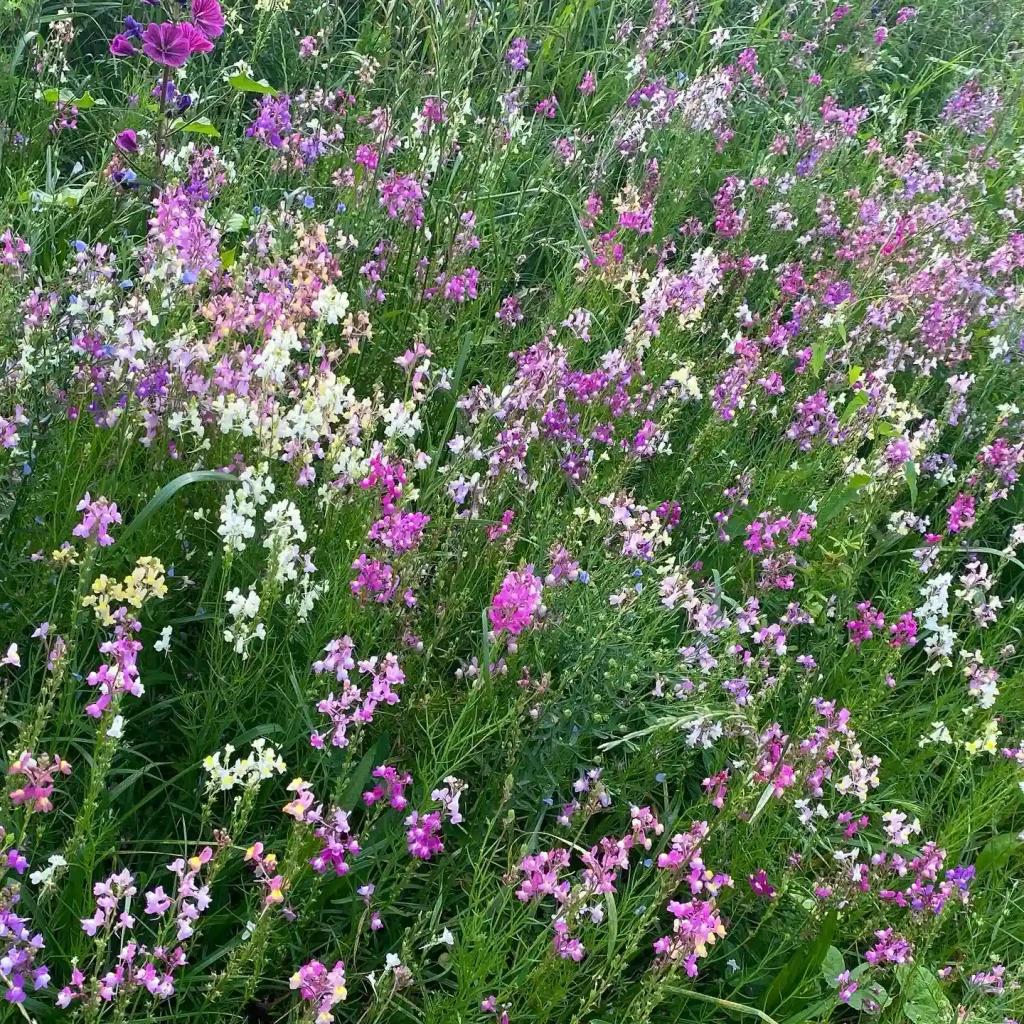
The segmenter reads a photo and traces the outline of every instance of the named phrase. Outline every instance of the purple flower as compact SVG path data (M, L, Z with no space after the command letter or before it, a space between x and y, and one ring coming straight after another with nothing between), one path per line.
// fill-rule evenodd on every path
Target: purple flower
M135 39L140 39L142 35L143 27L136 19L129 15L125 17L124 22L126 32L129 37Z
M136 55L137 52L127 35L123 33L119 33L110 41L109 50L112 55L116 57L128 57Z
M217 0L192 0L191 6L192 24L208 39L213 39L222 35L225 23L221 8Z
M505 58L510 67L514 71L523 71L528 66L529 62L527 54L529 44L527 39L522 37L518 37L513 40Z
M749 876L749 883L753 892L757 895L767 899L772 899L776 893L776 889L769 884L767 874L764 869L759 869L756 873Z
M136 132L131 129L126 129L118 134L115 138L115 146L124 152L133 154L138 152L138 148Z
M180 67L185 64L191 52L191 36L182 31L182 26L172 23L150 23L143 33L143 53L156 63L172 67Z

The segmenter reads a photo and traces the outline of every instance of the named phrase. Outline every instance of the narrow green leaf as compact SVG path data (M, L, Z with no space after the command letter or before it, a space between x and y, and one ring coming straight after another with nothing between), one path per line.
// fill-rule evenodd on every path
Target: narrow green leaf
M616 904L613 891L605 892L605 898L608 921L608 958L610 962L613 958L617 939L618 927L618 921Z
M237 483L237 477L231 474L210 470L200 470L182 474L162 487L120 534L112 547L116 547L121 544L139 527L159 511L181 489L194 483L211 482L229 484Z

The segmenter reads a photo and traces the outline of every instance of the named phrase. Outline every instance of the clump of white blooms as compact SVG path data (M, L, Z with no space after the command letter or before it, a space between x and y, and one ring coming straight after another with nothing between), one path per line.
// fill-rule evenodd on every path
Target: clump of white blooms
M268 496L273 494L275 489L273 481L267 471L267 463L262 463L257 470L247 467L240 476L238 488L228 492L220 511L220 524L217 529L227 551L242 552L248 541L254 537L256 529L255 523L256 511L268 501Z
M349 302L348 293L340 292L334 284L329 284L321 290L312 305L313 310L328 324L335 325L344 320L349 308Z
M229 763L235 748L229 743L221 750L207 756L202 763L207 776L206 788L208 793L228 792L237 787L248 789L256 788L263 781L285 772L287 766L273 746L269 746L265 738L258 738L252 742L251 749L247 756L235 759L233 763Z
M919 591L924 598L924 603L914 611L914 618L919 622L926 637L925 649L931 664L928 671L934 673L951 664L950 657L952 653L956 637L948 622L942 622L949 617L949 590L952 580L952 573L940 573L926 581Z
M248 658L248 647L254 639L263 640L266 635L265 625L261 622L255 622L260 611L260 597L251 585L246 596L237 587L225 594L225 600L228 604L228 615L232 621L225 629L223 634L225 641L232 644L236 653L240 654L244 660Z
M262 546L271 552L273 576L276 583L280 584L297 579L302 558L299 542L303 542L308 538L298 509L291 501L283 500L271 506L264 515L264 519L269 529Z
M433 790L430 799L443 805L442 815L447 816L452 824L460 824L464 819L460 809L460 800L462 795L469 788L467 784L452 774L444 778L445 787Z

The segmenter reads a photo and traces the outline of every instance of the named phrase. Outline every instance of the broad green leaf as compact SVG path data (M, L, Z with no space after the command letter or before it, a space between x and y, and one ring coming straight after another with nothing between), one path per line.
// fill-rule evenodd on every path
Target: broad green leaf
M847 404L840 418L840 422L844 424L850 421L859 410L868 404L869 398L866 392L862 390L857 392Z
M95 106L106 106L106 101L102 99L96 99L87 91L79 97L75 97L74 93L56 88L47 88L42 94L44 100L50 103L57 104L72 105L81 110L88 110Z
M822 972L825 982L830 988L837 989L840 985L836 980L837 976L845 970L845 962L842 954L835 946L829 946L822 963Z
M220 251L220 262L223 269L228 269L234 265L236 261L236 249L224 249Z
M798 990L807 977L817 975L821 968L831 944L831 940L835 932L838 918L837 912L833 910L826 915L816 937L796 951L779 973L763 997L762 1008L769 1011L782 1004Z
M194 133L216 138L220 138L220 134L216 127L210 122L208 118L202 117L187 123L182 122L181 119L177 120L172 127L172 130L179 130L183 132Z
M993 870L997 870L1005 865L1014 850L1023 846L1015 833L1003 833L992 838L984 847L979 854L975 862L975 869L978 874Z
M855 385L863 377L863 367L859 365L853 365L848 372L848 381L851 386Z
M228 79L229 84L233 87L241 91L257 93L263 95L277 96L278 92L265 81L256 81L245 74L236 74Z
M937 977L931 970L921 965L913 964L897 965L896 974L903 998L903 1011L912 1024L951 1024L954 1016L953 1008L942 989Z
M833 488L821 504L817 516L817 520L820 525L824 525L842 512L842 510L856 498L860 489L870 482L870 477L864 474L857 474L849 480L845 486L840 484Z
M912 507L916 505L917 495L917 473L916 466L912 459L908 459L904 466L904 471L910 493Z
M827 343L824 338L820 338L814 342L812 350L811 370L814 375L818 375L823 368L827 351Z
M875 982L861 983L851 996L849 1004L851 1008L858 1011L864 1008L864 1004L869 1000L882 1008L889 1003L890 998L884 987Z

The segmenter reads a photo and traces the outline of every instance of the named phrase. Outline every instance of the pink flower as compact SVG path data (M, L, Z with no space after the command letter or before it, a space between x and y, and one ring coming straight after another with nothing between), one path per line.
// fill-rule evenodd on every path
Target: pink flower
M440 837L441 827L441 817L439 812L434 812L422 815L415 811L406 819L407 831L407 846L409 854L415 858L428 860L436 854L444 853L444 847Z
M122 33L117 33L110 42L109 49L110 53L116 57L128 57L136 55L137 52L126 34Z
M171 897L167 896L162 886L158 886L153 890L145 893L146 901L145 913L149 914L159 916L165 913L172 903Z
M102 496L93 501L88 491L75 509L84 513L82 522L72 529L73 536L93 540L102 548L114 543L114 538L109 535L109 527L114 524L121 525L122 519L116 504L110 502Z
M191 7L192 23L206 38L211 40L223 34L225 22L218 0L192 0Z
M150 23L143 32L143 52L154 62L172 67L180 67L185 64L191 52L192 36L182 31L182 27L173 23Z

